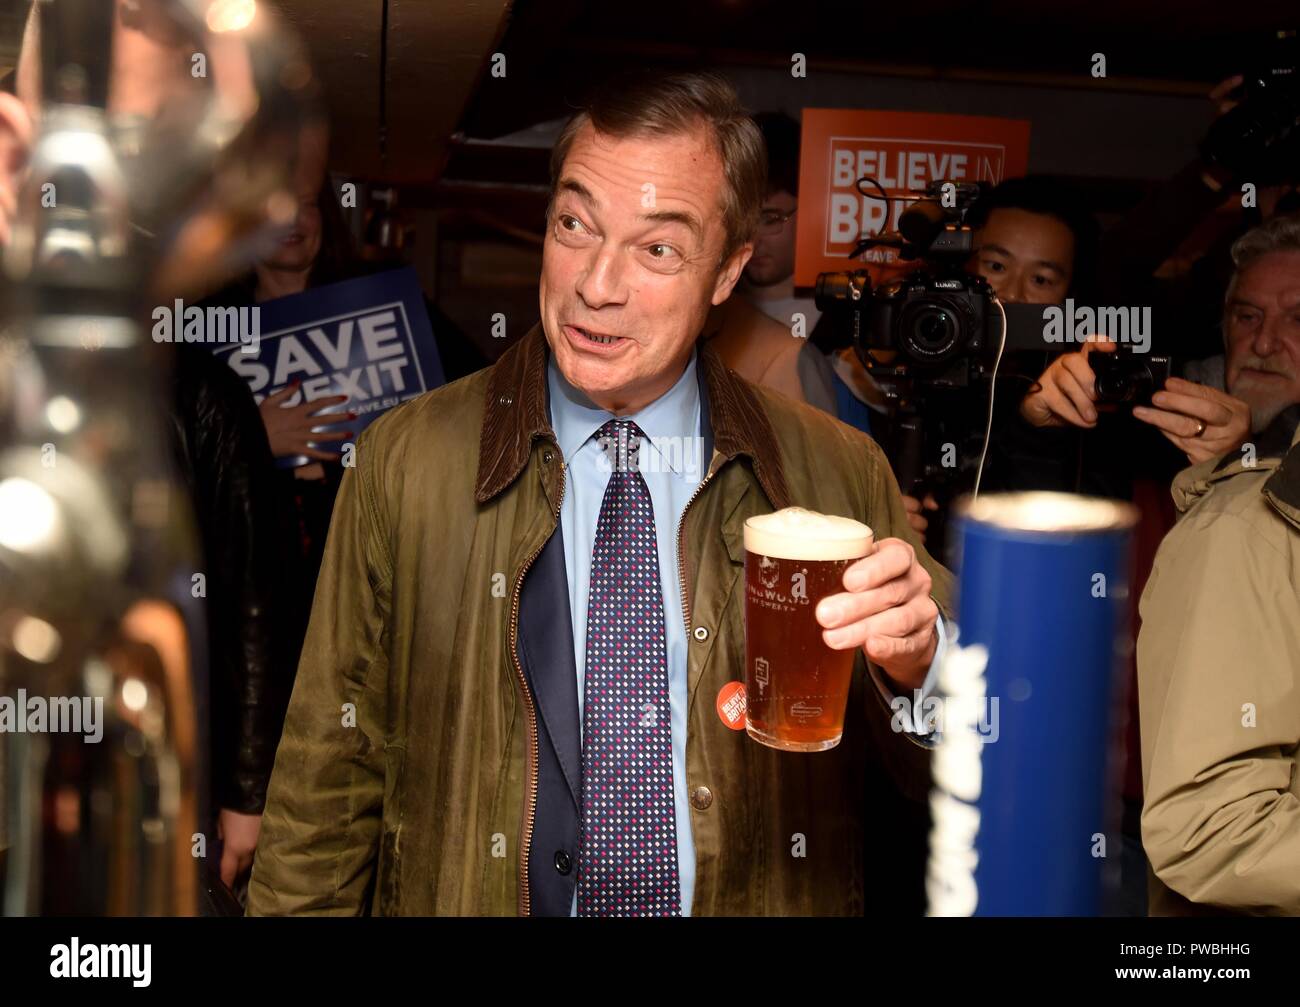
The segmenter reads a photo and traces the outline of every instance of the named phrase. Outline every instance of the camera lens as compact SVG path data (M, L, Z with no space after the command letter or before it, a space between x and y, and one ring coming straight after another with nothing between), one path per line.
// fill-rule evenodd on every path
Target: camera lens
M821 273L817 278L814 298L817 308L822 311L835 310L843 306L851 306L860 302L870 289L869 281L864 272Z
M1112 360L1104 358L1090 362L1094 370L1097 401L1104 404L1123 404L1134 403L1148 399L1155 387L1155 380L1149 368L1143 362L1125 357Z
M942 362L955 353L962 341L963 332L960 320L951 308L940 302L927 300L916 302L907 306L900 321L901 348L918 362L929 363Z

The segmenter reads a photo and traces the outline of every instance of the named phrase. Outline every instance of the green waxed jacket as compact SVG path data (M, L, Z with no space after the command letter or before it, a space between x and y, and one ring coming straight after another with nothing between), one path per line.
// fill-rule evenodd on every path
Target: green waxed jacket
M564 465L546 414L546 339L538 325L494 366L393 409L364 432L338 497L292 700L272 776L249 893L249 914L511 915L529 913L528 847L536 811L538 713L515 655L519 594L529 567L557 526ZM714 702L725 683L743 679L743 521L790 504L861 519L883 537L909 540L933 577L935 598L947 614L950 575L930 558L910 529L895 480L875 442L829 416L738 378L704 345L699 356L714 446L707 476L684 514L679 535L689 654L689 701L686 770L697 862L693 915L844 915L864 912L865 872L891 870L891 864L863 864L864 829L890 830L862 796L882 773L912 799L925 799L929 752L909 736L893 732L883 680L859 652L843 741L830 752L799 754L769 750L723 724Z

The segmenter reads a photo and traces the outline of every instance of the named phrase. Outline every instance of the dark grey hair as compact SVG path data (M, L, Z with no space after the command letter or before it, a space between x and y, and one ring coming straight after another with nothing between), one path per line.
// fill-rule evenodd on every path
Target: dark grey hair
M754 238L766 187L767 159L762 133L742 105L732 84L716 73L682 73L650 74L642 72L621 77L596 89L592 99L570 119L555 142L551 157L551 199L553 204L563 163L578 132L589 122L598 133L619 138L639 136L670 136L684 134L703 125L711 134L723 164L725 180L722 211L726 238L723 261L742 245Z

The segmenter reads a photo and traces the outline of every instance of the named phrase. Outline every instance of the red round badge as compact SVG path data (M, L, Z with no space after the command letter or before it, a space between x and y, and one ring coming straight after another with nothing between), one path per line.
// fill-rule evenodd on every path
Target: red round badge
M746 729L746 695L744 682L732 681L723 686L717 696L716 707L719 717L728 728L738 731Z

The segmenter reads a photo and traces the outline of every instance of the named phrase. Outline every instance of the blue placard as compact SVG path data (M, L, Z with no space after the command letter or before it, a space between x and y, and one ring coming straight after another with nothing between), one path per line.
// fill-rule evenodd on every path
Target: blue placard
M287 406L345 393L350 401L330 408L329 412L357 413L357 418L346 422L356 436L389 408L444 384L445 378L419 282L412 268L401 268L311 289L305 292L261 303L256 352L245 352L246 347L236 344L214 346L214 352L247 381L258 402L298 380L302 388L285 402ZM281 466L293 467L310 461L305 456L277 460ZM338 449L338 442L322 442L323 450Z

